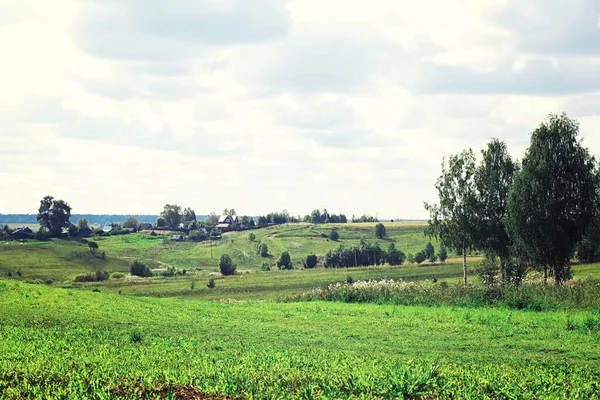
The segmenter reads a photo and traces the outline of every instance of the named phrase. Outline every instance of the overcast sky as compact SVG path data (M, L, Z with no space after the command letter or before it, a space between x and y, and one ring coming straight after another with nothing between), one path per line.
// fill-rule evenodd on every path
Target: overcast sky
M471 146L477 153L494 137L506 140L511 154L522 159L531 131L551 112L565 112L580 121L582 140L594 155L600 154L600 0L464 0L460 2L385 0L118 0L78 1L0 0L0 213L36 213L41 197L50 194L71 204L74 213L159 213L166 202L189 206L201 214L233 207L241 214L255 215L283 209L302 215L324 206L331 212L405 218L427 218L422 201L436 202L435 180L440 173L442 158Z

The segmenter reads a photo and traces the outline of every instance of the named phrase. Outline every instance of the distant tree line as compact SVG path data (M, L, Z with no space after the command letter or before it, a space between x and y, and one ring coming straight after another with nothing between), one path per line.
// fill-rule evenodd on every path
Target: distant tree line
M86 219L90 225L106 225L114 223L123 224L130 215L110 214L71 214L70 217L72 221L76 221L80 219ZM37 214L0 214L0 225L9 224L33 224L37 223ZM154 223L158 215L146 215L142 214L140 215L134 215L141 224L143 222L148 223ZM199 216L200 220L201 219L207 216Z
M347 223L347 217L343 214L330 214L325 208L322 213L319 209L314 209L311 213L304 216L302 222L317 224L338 223Z
M471 148L442 162L442 172L435 185L438 192L439 204L425 204L425 208L431 213L426 235L438 237L444 245L462 255L464 284L467 285L466 254L474 249L483 250L488 258L487 269L498 260L497 268L503 283L519 284L530 268L543 271L544 283L550 275L558 286L571 278L570 262L577 250L580 260L595 261L600 255L599 209L600 205L600 173L595 159L577 138L579 131L578 122L563 115L552 114L533 131L528 149L521 163L513 160L508 153L505 142L493 139L482 153L482 159L478 166Z

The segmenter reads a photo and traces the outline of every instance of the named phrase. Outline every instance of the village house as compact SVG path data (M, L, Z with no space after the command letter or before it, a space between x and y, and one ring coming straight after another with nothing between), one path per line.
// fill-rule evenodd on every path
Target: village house
M19 240L24 239L31 239L35 237L35 233L28 227L19 227L12 232L12 235L13 239Z
M225 232L232 231L238 229L239 225L239 220L237 216L228 215L224 215L219 218L218 224L216 225L217 229L221 232Z

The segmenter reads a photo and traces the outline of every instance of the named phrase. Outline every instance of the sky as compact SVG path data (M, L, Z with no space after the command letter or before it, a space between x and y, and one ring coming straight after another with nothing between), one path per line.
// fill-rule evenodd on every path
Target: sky
M580 138L593 155L600 155L600 0L464 0L459 3L442 0L250 0L53 0L0 0L0 189L0 213L36 213L41 198L47 194L68 202L75 213L158 214L166 203L194 208L199 215L234 207L239 214L257 215L284 209L298 216L320 207L335 213L376 215L382 218L428 218L422 202L437 202L435 182L441 171L442 159L470 147L478 154L492 138L504 139L512 156L522 159L531 133L550 113L565 112L580 122Z

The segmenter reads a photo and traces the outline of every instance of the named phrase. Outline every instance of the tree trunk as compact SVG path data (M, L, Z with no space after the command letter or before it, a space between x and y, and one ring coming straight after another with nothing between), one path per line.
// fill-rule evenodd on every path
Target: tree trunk
M553 266L552 269L553 269L555 284L556 286L560 286L562 283L562 276L560 272L560 267L556 266Z
M467 253L465 248L463 251L463 276L464 286L467 287L467 259L466 261Z
M544 285L547 285L548 268L548 266L546 265L544 265L544 275L543 277L544 281Z

